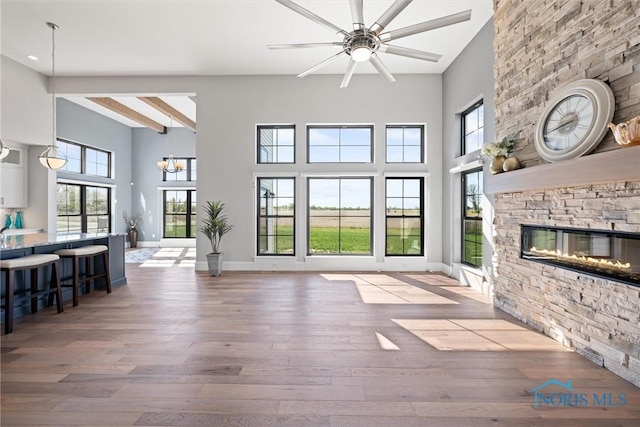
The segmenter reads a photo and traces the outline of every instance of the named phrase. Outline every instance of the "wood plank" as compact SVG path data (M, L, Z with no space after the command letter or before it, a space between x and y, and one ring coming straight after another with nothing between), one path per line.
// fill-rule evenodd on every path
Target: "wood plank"
M81 304L60 314L46 309L17 319L14 332L1 338L2 423L9 425L178 425L335 426L364 425L368 427L455 426L485 427L548 426L594 427L602 425L624 427L636 426L640 418L640 389L597 366L482 301L459 294L470 290L441 275L386 273L349 274L226 272L216 279L183 267L142 267L127 264L128 284L113 290L112 294L92 293L83 296ZM531 389L551 378L571 379L578 390L588 393L625 392L629 405L619 408L534 408ZM372 304L362 301L357 286L366 286L407 298L428 293L453 300L458 304ZM376 338L376 331L400 347L395 351L382 350ZM421 339L420 334L450 346L443 352Z

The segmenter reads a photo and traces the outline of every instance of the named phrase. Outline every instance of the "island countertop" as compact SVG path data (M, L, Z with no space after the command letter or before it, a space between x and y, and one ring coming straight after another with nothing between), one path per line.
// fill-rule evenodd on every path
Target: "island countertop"
M88 240L93 241L97 239L106 239L115 236L126 236L122 233L80 233L60 234L38 233L30 233L32 234L8 235L5 236L5 240L0 248L2 250L8 250L28 248L32 248L40 246L54 245L68 243L79 242Z

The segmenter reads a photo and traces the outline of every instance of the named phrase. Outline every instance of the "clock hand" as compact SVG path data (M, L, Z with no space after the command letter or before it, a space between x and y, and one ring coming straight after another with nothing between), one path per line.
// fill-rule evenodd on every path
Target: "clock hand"
M574 117L569 118L571 119L565 121L561 121L560 124L555 127L551 129L547 130L547 133L551 133L564 127L570 124L576 120Z

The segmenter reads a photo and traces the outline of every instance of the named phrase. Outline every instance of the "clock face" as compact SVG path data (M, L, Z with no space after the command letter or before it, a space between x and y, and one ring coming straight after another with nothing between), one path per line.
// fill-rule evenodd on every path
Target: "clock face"
M544 109L536 126L534 137L535 147L541 157L550 162L570 159L589 153L599 144L608 130L607 125L612 120L615 104L614 96L610 87L602 81L594 79L581 79L568 84L558 90L553 98L551 98Z
M543 128L544 143L552 150L566 150L575 146L584 139L592 125L592 121L594 116L594 104L585 96L577 94L565 98L555 105L548 116Z

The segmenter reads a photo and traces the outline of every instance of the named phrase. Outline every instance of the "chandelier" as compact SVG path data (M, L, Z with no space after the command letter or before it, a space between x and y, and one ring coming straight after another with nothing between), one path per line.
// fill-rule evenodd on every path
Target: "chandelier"
M50 169L55 170L62 168L67 162L67 158L59 149L56 144L57 139L56 126L56 106L55 83L55 31L60 27L54 23L47 22L47 26L51 28L52 32L52 72L51 79L52 101L52 139L51 143L43 153L39 157L40 163L44 166Z
M157 167L166 173L176 173L182 171L184 168L184 164L178 160L175 159L172 153L172 138L170 133L169 136L169 149L170 153L168 158L162 160L157 162ZM170 124L169 128L172 128L173 121L170 115ZM169 131L167 129L167 134Z

